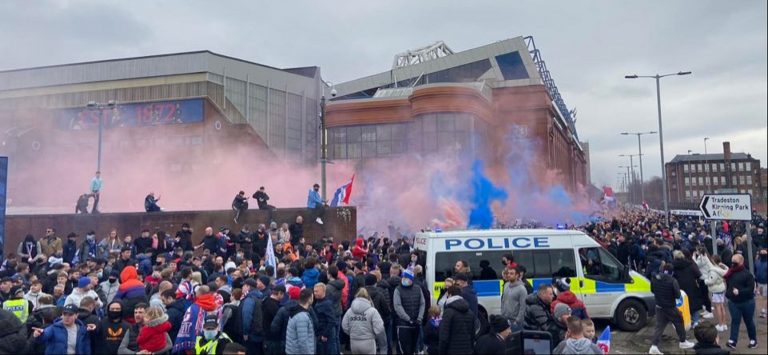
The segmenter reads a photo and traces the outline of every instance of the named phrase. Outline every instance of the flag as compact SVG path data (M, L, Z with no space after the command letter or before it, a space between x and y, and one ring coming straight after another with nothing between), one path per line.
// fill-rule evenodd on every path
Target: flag
M611 337L610 326L607 326L604 330L599 337L597 341L597 345L603 352L603 354L609 354L610 349Z
M333 198L330 204L330 207L337 207L341 203L348 204L350 196L352 191L352 187L354 180L354 174L351 179L347 184L343 185L336 190Z
M266 251L267 257L265 263L267 265L271 265L273 268L273 277L276 277L276 270L277 266L272 239L271 235L268 235L267 238L268 239Z

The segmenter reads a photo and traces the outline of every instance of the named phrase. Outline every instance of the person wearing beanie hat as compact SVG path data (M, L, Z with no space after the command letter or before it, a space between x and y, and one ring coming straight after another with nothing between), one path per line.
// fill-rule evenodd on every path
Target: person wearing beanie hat
M419 287L413 287L413 282L414 276L411 270L405 269L401 279L401 284L394 290L393 297L393 305L396 315L396 322L398 337L398 345L402 353L407 354L415 353L419 331L425 311L425 299Z
M77 287L73 289L70 295L66 299L64 305L74 304L74 305L79 307L80 303L83 298L87 296L93 298L96 302L97 308L103 307L103 304L100 299L97 293L92 290L91 279L86 276L82 276L78 281Z
M558 303L555 307L553 312L554 322L554 326L549 330L552 335L552 344L555 345L560 343L565 337L567 329L567 320L571 315L571 308L567 304L563 303Z
M292 287L288 289L288 295L290 300L293 300L298 301L300 296L301 290L300 288L296 287Z
M499 315L491 315L489 319L491 331L478 339L475 345L474 352L476 354L506 354L506 342L511 334L511 327L507 319Z

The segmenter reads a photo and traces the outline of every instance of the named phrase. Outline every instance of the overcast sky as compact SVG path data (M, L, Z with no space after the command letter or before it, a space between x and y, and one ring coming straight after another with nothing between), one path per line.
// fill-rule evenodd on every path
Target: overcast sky
M625 74L651 75L690 70L694 75L662 79L662 100L666 160L671 160L677 154L704 151L704 137L709 137L708 152L722 152L722 141L730 141L733 151L750 153L767 165L767 27L765 1L376 1L69 1L0 1L0 70L25 67L207 49L211 51L277 67L320 65L325 80L340 82L388 70L396 53L443 40L456 52L517 36L533 36L568 106L578 110L577 130L581 139L591 142L592 182L615 184L619 166L629 163L618 154L637 154L637 138L620 136L620 131L658 131L654 82L650 79L625 80ZM658 136L643 138L645 178L660 174Z

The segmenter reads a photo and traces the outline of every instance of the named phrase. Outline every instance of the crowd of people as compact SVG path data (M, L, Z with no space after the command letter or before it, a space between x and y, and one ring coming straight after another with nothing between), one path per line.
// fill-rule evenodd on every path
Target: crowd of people
M555 354L601 354L587 308L571 290L569 278L555 278L533 290L524 266L515 262L513 251L503 257L501 314L482 315L468 263L459 259L436 300L425 279L425 253L412 248L409 238L359 237L352 241L304 236L302 215L290 223L259 225L253 230L246 224L238 230L205 228L200 243L193 243L193 231L187 223L174 234L143 230L135 240L129 232L120 236L116 229L100 239L91 231L82 238L74 232L61 239L54 228L47 228L42 238L27 235L15 252L7 254L0 269L0 352L63 354L115 353L148 354L332 354L349 353L388 354L500 354L521 352L521 332L546 332ZM755 276L748 271L746 240L741 238L748 225L721 223L713 239L705 222L687 218L672 218L668 225L661 217L648 212L628 210L611 219L576 227L593 237L625 265L649 276L656 301L656 327L650 352L659 353L659 338L669 322L677 329L681 348L695 348L697 352L728 351L717 344L718 332L731 331L727 346L736 349L740 322L746 323L750 348L757 346L754 321L755 289L761 297L761 317L766 317L766 236L763 221L754 221ZM688 296L697 344L688 341L675 302L683 290Z

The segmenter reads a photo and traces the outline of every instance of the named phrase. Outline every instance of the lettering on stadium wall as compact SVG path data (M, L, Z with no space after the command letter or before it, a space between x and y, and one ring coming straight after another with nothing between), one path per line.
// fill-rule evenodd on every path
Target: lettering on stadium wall
M546 248L550 247L548 237L510 237L501 239L500 238L477 238L445 239L445 250L459 249L474 250L491 250L539 248Z
M144 103L132 103L122 104L118 102L115 108L92 109L88 108L75 108L59 110L57 116L59 127L66 130L83 130L98 129L100 118L104 120L103 129L122 127L138 127L192 123L198 123L203 122L203 99L184 100Z

